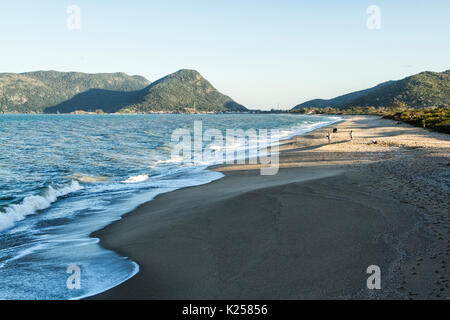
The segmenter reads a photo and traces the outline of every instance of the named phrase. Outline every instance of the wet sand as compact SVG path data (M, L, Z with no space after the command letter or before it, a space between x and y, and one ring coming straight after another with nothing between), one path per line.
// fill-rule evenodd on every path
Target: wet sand
M279 173L273 176L260 176L259 165L235 165L213 168L226 174L224 178L205 185L183 189L160 195L92 236L101 238L101 245L135 261L140 265L140 272L125 283L92 298L97 299L446 299L450 298L448 265L450 251L449 232L450 136L375 117L353 116L336 125L338 133L332 135L332 144L328 146L326 135L332 128L323 128L285 142L281 148ZM381 290L368 290L366 268L377 264L381 269ZM354 131L354 142L349 141L349 129Z

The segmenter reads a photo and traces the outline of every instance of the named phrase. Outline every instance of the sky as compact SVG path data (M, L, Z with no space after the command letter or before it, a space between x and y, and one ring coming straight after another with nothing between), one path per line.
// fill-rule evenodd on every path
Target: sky
M442 71L450 69L450 1L388 0L309 1L221 0L164 1L72 0L9 1L0 0L0 72L22 72L40 70L76 71L92 73L103 72L122 72L141 75L153 81L180 69L196 69L220 91L247 107L253 109L289 108L313 98L329 98L374 86L388 80L396 80L423 71ZM79 25L73 11L67 11L73 4L79 8ZM378 11L367 10L374 4Z

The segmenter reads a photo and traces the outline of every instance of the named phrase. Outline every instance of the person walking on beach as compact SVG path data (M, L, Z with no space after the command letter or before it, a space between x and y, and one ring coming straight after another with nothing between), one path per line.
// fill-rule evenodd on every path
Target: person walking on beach
M350 141L353 142L353 133L351 129L349 133Z
M328 144L331 144L331 133L328 133L327 136L328 140Z

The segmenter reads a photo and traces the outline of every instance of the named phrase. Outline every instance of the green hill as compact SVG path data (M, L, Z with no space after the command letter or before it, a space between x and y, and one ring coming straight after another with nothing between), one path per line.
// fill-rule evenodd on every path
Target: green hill
M89 90L79 94L70 99L53 106L44 109L44 113L69 113L77 111L94 112L101 110L106 113L112 113L117 112L122 108L126 107L140 99L140 91L118 91L99 89L89 89Z
M107 113L117 112L130 113L169 112L177 112L188 113L194 111L194 105L196 112L247 111L247 109L229 97L222 94L217 90L195 70L181 70L156 81L150 85L141 90L129 92L122 92L102 90L90 90L77 95L73 98L51 107L44 110L48 113L70 113L78 110L81 111L93 112L100 109Z
M133 91L141 89L150 84L148 80L140 76L130 76L124 73L109 73L89 74L77 72L37 71L17 74L11 73L0 73L0 112L13 112L28 113L33 112L40 113L47 107L58 104L90 89L94 88L112 90L129 91Z
M421 108L433 106L444 107L450 105L450 70L441 73L435 72L424 72L396 81L389 81L372 88L347 94L328 100L320 100L322 99L311 100L296 106L292 109L313 108L326 108L324 107L342 108L358 106L370 106L379 107L386 106L395 101L404 102L408 107Z

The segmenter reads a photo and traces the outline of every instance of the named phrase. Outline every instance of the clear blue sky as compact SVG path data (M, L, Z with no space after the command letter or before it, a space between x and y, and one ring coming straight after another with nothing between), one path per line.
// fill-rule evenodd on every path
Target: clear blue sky
M312 98L329 98L352 91L366 88L387 80L397 79L426 70L443 71L450 68L450 0L423 1L411 0L298 1L230 0L154 1L72 0L8 1L2 0L0 11L0 72L22 72L36 70L49 70L95 72L123 72L142 75L152 81L183 68L196 69L218 89L249 108L291 107ZM381 8L381 30L370 30L366 27L367 7L374 4ZM65 11L69 5L78 5L81 9L81 30L69 30L66 25L68 15Z

